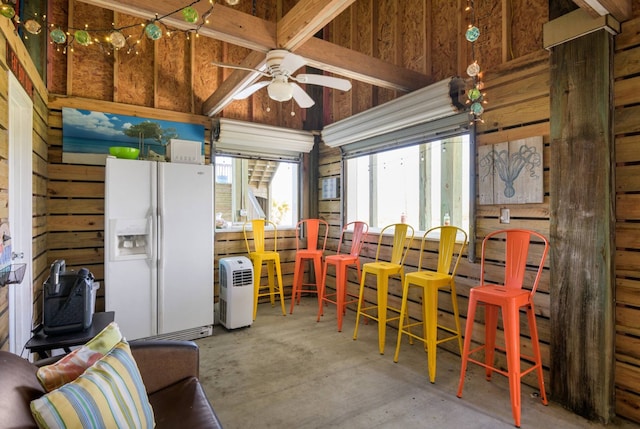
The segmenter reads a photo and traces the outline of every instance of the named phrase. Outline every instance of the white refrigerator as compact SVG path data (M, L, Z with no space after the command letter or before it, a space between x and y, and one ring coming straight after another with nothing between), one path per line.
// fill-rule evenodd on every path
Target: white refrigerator
M213 166L175 163L120 159L109 157L106 162L105 191L105 309L115 312L115 319L127 340L152 337L170 339L196 339L211 335L214 321L214 253L214 195Z

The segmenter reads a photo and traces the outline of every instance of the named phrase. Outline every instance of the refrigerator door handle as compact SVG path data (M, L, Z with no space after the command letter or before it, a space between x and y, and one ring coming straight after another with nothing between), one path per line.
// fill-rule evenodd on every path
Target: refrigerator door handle
M157 256L156 264L157 268L157 307L156 311L157 315L156 319L158 334L165 333L163 317L165 308L165 289L164 268L163 249L164 245L163 224L163 219L161 214L159 213L157 217Z
M154 219L152 215L149 214L147 223L148 227L147 238L147 261L153 261L155 257L155 246L153 245L155 237L154 236Z

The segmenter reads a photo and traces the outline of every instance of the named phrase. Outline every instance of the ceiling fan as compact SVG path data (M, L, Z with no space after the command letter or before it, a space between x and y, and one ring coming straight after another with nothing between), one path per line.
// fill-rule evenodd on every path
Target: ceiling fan
M307 108L314 105L314 101L297 83L312 84L347 91L351 89L351 82L346 79L316 74L300 74L293 76L294 72L306 64L305 59L298 55L282 49L268 51L266 58L266 71L248 68L225 63L213 62L212 64L223 67L245 70L259 73L268 78L252 84L237 93L233 98L237 100L246 98L266 86L270 98L279 102L287 101L293 98L301 108Z

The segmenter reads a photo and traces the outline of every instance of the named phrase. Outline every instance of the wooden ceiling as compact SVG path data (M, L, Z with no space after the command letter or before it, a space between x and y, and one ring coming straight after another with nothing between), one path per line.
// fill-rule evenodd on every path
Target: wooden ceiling
M308 65L333 74L381 87L408 92L424 87L433 82L428 76L331 43L313 36L357 0L301 0L276 23L261 19L225 6L219 2L215 4L215 11L199 31L200 35L247 48L253 50L240 65L252 69L264 68L266 52L276 48L294 51L306 59ZM185 0L79 0L84 3L146 19L150 19L170 13L185 6ZM204 104L202 114L212 116L220 112L232 99L233 95L261 77L258 73L235 69L232 74L214 91ZM631 0L573 0L574 3L594 16L609 14L621 22L631 17ZM162 22L179 29L189 29L188 25L179 17L168 17ZM201 1L194 6L202 16L209 8L209 2ZM505 2L513 0L494 0Z

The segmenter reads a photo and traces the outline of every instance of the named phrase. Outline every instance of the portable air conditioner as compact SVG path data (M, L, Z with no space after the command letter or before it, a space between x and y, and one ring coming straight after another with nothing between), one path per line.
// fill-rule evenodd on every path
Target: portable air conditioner
M220 322L226 329L234 329L251 325L253 320L253 267L251 261L246 257L229 257L220 259L219 264L220 306Z

